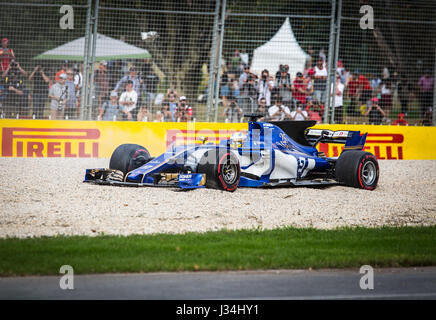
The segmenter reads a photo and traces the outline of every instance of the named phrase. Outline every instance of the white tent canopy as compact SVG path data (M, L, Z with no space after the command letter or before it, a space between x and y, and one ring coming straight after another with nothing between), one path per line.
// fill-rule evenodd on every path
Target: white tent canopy
M297 72L303 72L306 60L309 56L300 46L295 37L290 24L289 18L286 18L285 22L273 37L266 43L254 50L250 71L259 75L265 68L269 71L270 75L274 75L279 69L279 64L289 65L289 72L292 78L294 78Z
M98 33L96 43L96 54L95 61L126 59L137 59L150 58L151 56L147 50L128 44L123 41L112 38ZM82 37L45 52L33 58L35 59L42 60L60 60L79 61L83 61L84 55L85 37ZM91 44L92 42L92 34L91 36Z

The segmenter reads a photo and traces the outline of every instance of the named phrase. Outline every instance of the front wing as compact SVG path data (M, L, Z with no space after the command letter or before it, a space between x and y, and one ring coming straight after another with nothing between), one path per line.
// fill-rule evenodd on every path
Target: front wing
M203 188L205 187L206 175L199 173L167 174L163 173L155 174L153 183L139 182L127 182L120 179L120 171L106 168L100 168L96 169L86 169L85 178L83 182L102 185L122 186L133 187L179 187L183 189Z

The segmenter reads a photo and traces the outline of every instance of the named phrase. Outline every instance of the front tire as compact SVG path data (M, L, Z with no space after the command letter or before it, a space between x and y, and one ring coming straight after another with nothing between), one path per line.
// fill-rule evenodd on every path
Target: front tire
M351 187L359 188L369 190L374 190L378 184L379 174L379 167L378 162L375 156L368 152L353 150L351 151L346 151L341 154L336 163L335 172L335 176L337 181Z
M148 162L152 159L148 151L145 147L135 144L122 144L115 149L111 157L109 165L109 169L114 169L123 172L124 176L131 171L143 165Z
M236 190L240 179L240 166L238 158L229 150L223 149L212 150L206 151L198 165L197 172L206 174L206 187L216 189L232 192Z

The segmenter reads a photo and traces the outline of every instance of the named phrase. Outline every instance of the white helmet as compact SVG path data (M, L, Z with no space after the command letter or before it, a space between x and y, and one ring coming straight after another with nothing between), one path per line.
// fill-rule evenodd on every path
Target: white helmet
M233 133L230 139L231 145L231 147L236 148L242 147L242 146L246 140L247 136L243 133L239 131L234 133Z

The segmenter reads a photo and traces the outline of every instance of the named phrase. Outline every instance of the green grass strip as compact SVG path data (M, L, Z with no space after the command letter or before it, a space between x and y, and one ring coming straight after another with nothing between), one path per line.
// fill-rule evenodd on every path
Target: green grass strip
M436 265L436 226L421 227L345 228L330 230L288 228L262 231L256 230L226 231L172 235L168 234L121 236L106 236L88 237L84 236L62 237L49 237L20 239L12 238L0 240L0 276L18 275L41 275L58 274L61 265L71 265L74 269L75 274L94 273L148 272L163 271L226 270L317 268L340 268L359 267L365 263L375 267L399 267Z

